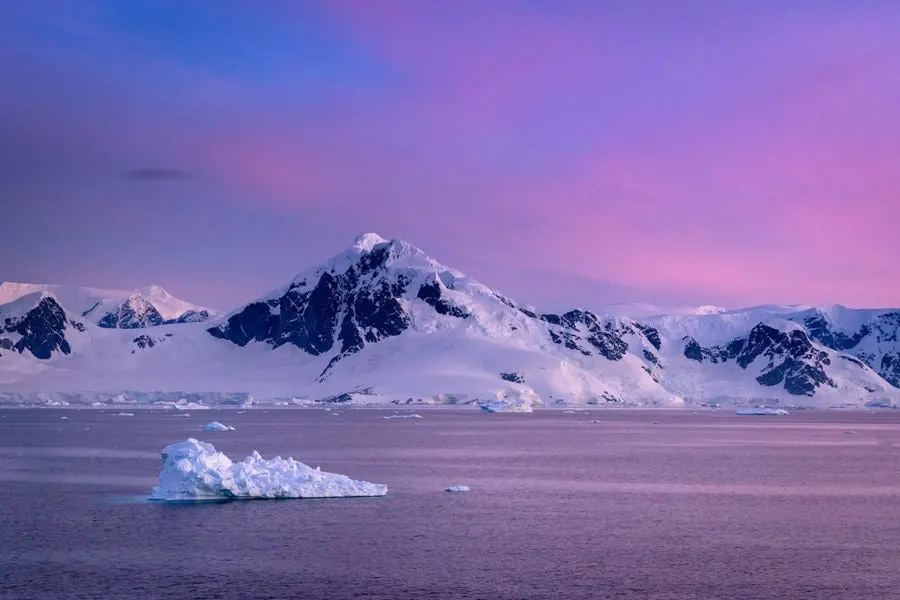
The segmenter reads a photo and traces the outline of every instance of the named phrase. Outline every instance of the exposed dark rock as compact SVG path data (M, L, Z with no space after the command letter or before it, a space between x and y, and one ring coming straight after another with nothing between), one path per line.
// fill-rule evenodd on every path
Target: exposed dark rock
M441 284L436 280L424 283L420 287L416 298L424 301L431 306L440 314L447 315L459 318L467 318L470 316L467 311L454 305L441 296Z
M71 348L65 334L67 328L70 324L76 329L83 331L83 326L75 327L76 321L68 320L64 310L53 297L43 297L37 305L20 318L6 317L0 332L17 333L22 337L12 346L19 354L27 350L38 359L50 359L53 352L58 351L64 354L71 354Z
M195 311L197 310L188 310L175 319L169 319L164 321L163 324L178 324L202 322L209 320L210 316L209 312L206 310Z
M816 349L805 332L798 330L784 332L761 323L752 329L748 336L731 341L725 346L702 347L694 338L686 337L684 354L687 358L701 362L705 360L716 364L733 360L745 370L760 357L769 359L756 380L762 385L769 386L783 385L789 394L811 396L820 385L836 386L823 368L831 363L826 352Z
M839 355L840 358L848 362L850 362L862 368L866 366L862 361L848 355L841 354L843 355Z
M863 351L857 348L865 338L873 338L880 346L886 344L896 344L900 338L900 312L894 311L880 314L872 322L861 325L858 330L850 334L835 330L825 314L816 310L815 314L802 319L812 339L825 346L838 351L847 351L854 350L855 356L878 373L882 378L895 387L900 387L900 352L889 351L879 354Z
M647 339L656 350L661 350L661 339L658 330L650 326L643 325L639 323L634 323L634 325Z
M896 387L900 387L900 352L886 353L882 356L879 366L878 371L887 382Z
M334 365L343 358L362 349L366 344L399 335L409 327L409 321L400 299L406 291L411 279L402 274L393 275L384 267L393 251L391 244L384 244L361 256L359 262L342 273L322 272L312 288L306 285L307 280L290 286L281 297L248 305L222 324L208 330L211 335L244 346L251 340L268 343L274 347L291 344L314 356L338 350L318 379L322 381Z
M628 345L623 340L610 330L612 325L608 322L601 322L596 315L588 311L574 310L561 315L549 314L540 315L540 319L558 328L550 330L551 341L590 356L595 351L609 360L619 360L623 358L628 349Z
M152 303L139 296L132 296L120 304L113 310L104 315L98 322L99 326L105 328L131 329L162 325L164 321L163 317Z
M524 377L515 372L501 372L501 378L506 381L510 382L519 383L524 383L525 381Z
M803 322L809 332L809 336L817 342L829 348L840 351L848 350L854 347L872 331L867 325L863 325L860 330L849 336L841 332L833 331L831 325L825 316L821 312L816 312L816 314L805 318Z
M156 345L156 341L151 336L145 335L141 335L133 339L133 343L140 349L151 348Z

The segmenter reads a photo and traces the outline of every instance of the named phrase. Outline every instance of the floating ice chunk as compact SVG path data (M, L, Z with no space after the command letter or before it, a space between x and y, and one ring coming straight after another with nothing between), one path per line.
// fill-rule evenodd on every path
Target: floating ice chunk
M112 415L115 416L121 416L125 417L126 416L130 417L131 416L135 416L135 413L122 412Z
M208 423L203 426L203 431L233 431L236 429L232 426L229 426L217 421L213 421Z
M451 492L466 492L470 491L470 487L463 485L452 485L454 486L450 486L444 491Z
M320 498L382 496L387 493L387 486L354 480L344 475L324 472L296 460L277 458L266 460L256 450L242 462L234 463L223 453L219 452L210 444L192 438L168 446L162 450L163 465L158 485L153 490L151 499L170 501L191 501L225 499L280 498Z
M423 418L420 414L406 414L404 415L394 414L389 416L382 416L381 419L419 419Z
M67 416L61 416L63 417L59 417L63 420L68 420L71 418Z
M736 415L789 415L790 413L786 410L782 409L764 408L751 408L749 409L740 409L736 411Z
M528 413L533 412L531 403L525 400L499 400L477 404L482 411L494 413L499 412L519 412Z

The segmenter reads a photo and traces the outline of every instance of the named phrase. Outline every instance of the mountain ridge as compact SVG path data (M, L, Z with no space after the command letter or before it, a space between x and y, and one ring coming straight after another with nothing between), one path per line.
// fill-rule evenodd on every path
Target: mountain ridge
M103 323L85 318L85 332L62 331L71 352L56 351L38 367L6 367L0 357L0 385L16 391L91 389L136 389L152 385L172 391L245 392L268 398L352 398L373 401L448 403L508 399L555 405L676 406L727 402L790 405L893 405L900 402L899 320L892 310L861 312L843 307L768 306L731 310L711 307L640 318L574 309L559 314L538 312L443 264L404 241L363 233L346 250L300 272L287 283L223 315L195 323L162 320L148 310L115 315L116 331L104 331ZM139 312L148 318L134 321Z

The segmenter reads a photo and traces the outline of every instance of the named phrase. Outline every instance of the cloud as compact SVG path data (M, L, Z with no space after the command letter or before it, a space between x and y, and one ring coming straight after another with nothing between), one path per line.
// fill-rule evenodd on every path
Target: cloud
M135 181L168 181L189 179L193 175L189 172L184 170L173 168L147 167L129 170L126 174L127 179Z

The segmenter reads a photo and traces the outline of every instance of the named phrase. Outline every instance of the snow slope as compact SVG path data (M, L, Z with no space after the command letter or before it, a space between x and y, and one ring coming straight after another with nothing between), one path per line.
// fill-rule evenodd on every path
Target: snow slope
M190 312L200 313L205 310L210 315L216 314L214 310L189 303L173 296L160 286L154 285L131 291L74 286L10 282L0 282L0 305L6 304L25 296L42 292L51 294L69 311L96 323L108 315L122 310L122 306L130 301L137 304L141 308L137 311L140 315L147 311L147 305L152 306L159 314L163 320L175 320Z
M860 352L878 352L876 359L862 360L838 347L834 331L804 319L821 314L811 307L764 306L728 311L708 306L637 319L619 314L604 317L585 310L543 315L440 263L409 243L364 233L347 249L319 265L303 270L287 284L211 322L168 324L137 330L103 328L86 319L81 332L63 331L72 352L53 352L48 360L0 349L0 402L174 402L182 399L248 405L257 402L300 404L310 401L373 403L497 404L518 405L676 406L727 402L739 405L820 406L900 404L900 391L870 364L898 350L889 311L838 316L839 310L828 312L842 328L869 327L846 334Z

